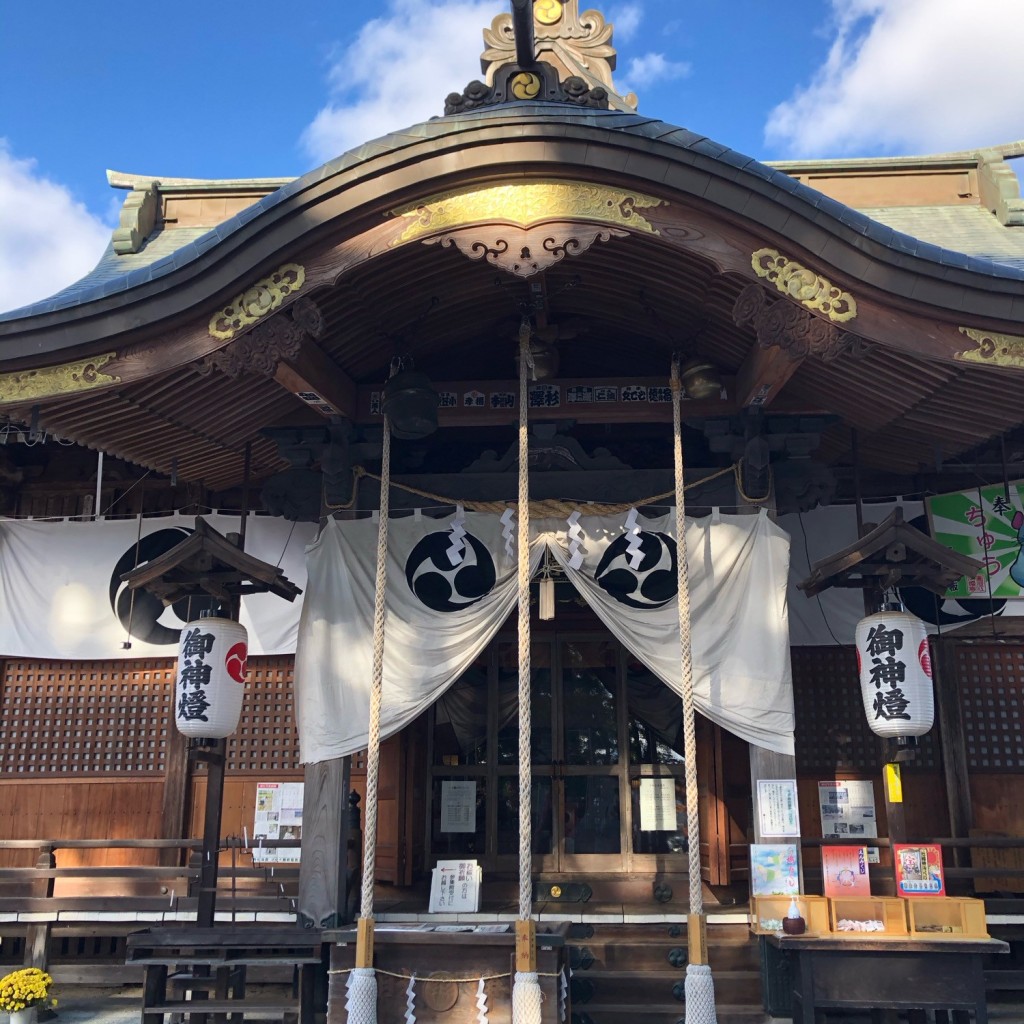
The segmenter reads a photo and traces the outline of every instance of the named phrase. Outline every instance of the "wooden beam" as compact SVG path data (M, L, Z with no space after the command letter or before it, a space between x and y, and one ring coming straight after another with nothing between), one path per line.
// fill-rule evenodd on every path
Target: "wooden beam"
M755 342L737 373L735 389L735 400L738 407L764 408L771 403L803 362L803 358L794 359L785 351L778 346L764 347Z
M339 415L353 418L356 410L356 386L353 380L310 339L303 344L296 358L284 360L278 365L274 378L279 384L326 418Z

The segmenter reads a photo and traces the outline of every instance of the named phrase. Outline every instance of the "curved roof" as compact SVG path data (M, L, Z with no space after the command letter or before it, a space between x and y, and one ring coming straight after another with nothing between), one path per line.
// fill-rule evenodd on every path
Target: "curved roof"
M211 229L165 228L152 234L140 252L122 255L109 248L90 274L49 298L0 315L0 338L12 331L4 326L110 299L117 300L156 282L168 281L207 257L214 258L252 223L272 219L276 211L302 203L302 197L327 181L351 178L355 172L387 157L394 159L426 142L472 145L481 131L498 132L511 140L531 125L555 137L569 128L628 137L638 151L666 151L674 162L713 167L717 175L765 195L766 189L786 197L786 205L833 233L862 236L890 253L893 261L925 271L949 268L1001 282L1024 282L1024 236L1019 248L1000 243L994 228L980 221L976 233L958 231L958 223L946 223L946 235L976 245L977 254L943 247L896 228L921 226L928 215L920 210L902 218L885 209L874 211L877 220L797 181L788 171L769 166L692 131L635 113L523 102L503 105L431 120L366 143L276 189ZM806 165L791 162L786 168Z
M513 331L528 290L522 276L495 277L494 260L447 246L451 238L435 227L407 238L404 219L450 195L485 197L494 190L557 184L642 200L636 219L616 225L564 209L562 242L590 232L590 246L552 266L545 276L552 323L578 332L583 342L561 346L564 379L660 377L673 350L683 347L738 379L732 410L750 404L764 380L782 381L791 410L829 411L843 420L823 438L821 452L833 463L848 456L850 426L861 431L861 456L867 465L907 473L934 457L935 437L944 436L946 452L961 452L1019 423L1018 378L981 364L981 346L1007 343L1024 368L1024 271L908 236L816 190L786 170L765 165L698 134L639 114L521 102L435 119L371 142L287 183L208 183L209 190L232 187L251 204L212 227L159 224L134 254L109 251L92 274L58 295L0 318L0 383L46 367L83 375L82 360L107 359L89 387L0 397L0 404L24 416L37 403L43 428L152 468L217 487L240 480L248 443L257 477L281 465L261 427L312 412L298 404L302 389L260 374L196 374L196 366L246 333L216 334L212 320L270 273L295 260L306 268L302 294L319 303L326 327L312 349L326 378L337 378L359 402L334 405L362 424L371 422L370 388L378 387L403 337L414 336L416 363L438 381L499 380L512 372L502 341ZM735 314L743 290L766 284L752 258L774 246L805 275L858 301L856 320L841 326L874 343L859 362L790 359ZM517 238L501 215L482 205L458 226L469 238ZM823 314L792 292L785 298L804 319L821 325ZM169 181L155 189L166 200L202 185ZM154 183L131 178L137 200ZM541 247L546 227L530 243Z

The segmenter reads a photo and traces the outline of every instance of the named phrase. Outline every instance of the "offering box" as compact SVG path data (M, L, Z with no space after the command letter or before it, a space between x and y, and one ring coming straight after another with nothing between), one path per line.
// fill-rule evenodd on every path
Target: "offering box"
M984 904L982 900L967 898L934 898L929 900L908 899L906 903L911 936L938 940L944 937L973 938L988 938Z
M794 898L801 915L806 923L806 935L824 936L829 934L828 900L821 896L799 895L794 897L786 896L758 896L752 898L752 918L751 929L756 934L773 934L781 931L781 920L787 916L791 902ZM768 927L767 922L779 921L779 927Z
M835 936L849 936L859 938L875 936L905 936L909 933L905 905L909 901L896 897L874 897L829 900L829 920L831 933ZM851 922L854 927L844 928L842 922ZM855 927L859 924L867 927Z

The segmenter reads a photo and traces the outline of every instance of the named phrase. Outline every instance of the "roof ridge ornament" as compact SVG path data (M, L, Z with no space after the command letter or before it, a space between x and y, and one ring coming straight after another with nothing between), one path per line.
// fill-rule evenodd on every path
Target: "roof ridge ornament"
M452 93L445 100L445 115L455 114L482 107L527 100L543 102L569 103L592 108L634 111L637 105L636 95L622 96L615 91L612 76L616 61L616 51L611 44L613 27L596 9L579 13L577 0L511 0L513 11L496 16L483 34L486 49L481 56L481 67L486 79L470 82L462 94Z

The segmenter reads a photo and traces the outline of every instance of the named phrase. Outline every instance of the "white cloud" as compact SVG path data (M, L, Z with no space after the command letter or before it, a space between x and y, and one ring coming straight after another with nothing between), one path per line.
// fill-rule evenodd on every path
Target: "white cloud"
M34 160L13 157L5 139L0 138L0 311L15 309L51 295L84 276L96 265L110 239L111 229L74 199L67 188L40 175Z
M671 61L667 59L663 53L650 52L639 57L631 59L624 77L629 86L624 84L619 88L620 92L648 87L658 82L679 79L689 76L692 71L691 63Z
M441 114L447 94L462 91L470 81L481 77L479 58L483 48L482 31L503 8L491 0L388 0L385 14L365 24L356 39L333 60L329 73L330 100L303 132L302 145L314 160L323 163L362 143Z
M643 12L639 3L629 3L621 6L610 7L607 11L608 17L607 19L614 27L613 44L617 46L633 38L642 20Z
M767 142L792 156L807 157L849 153L936 152L996 144L1021 137L1024 88L1024 24L1019 0L990 0L969 9L959 0L833 0L832 43L827 57L808 84L770 112L765 131Z

